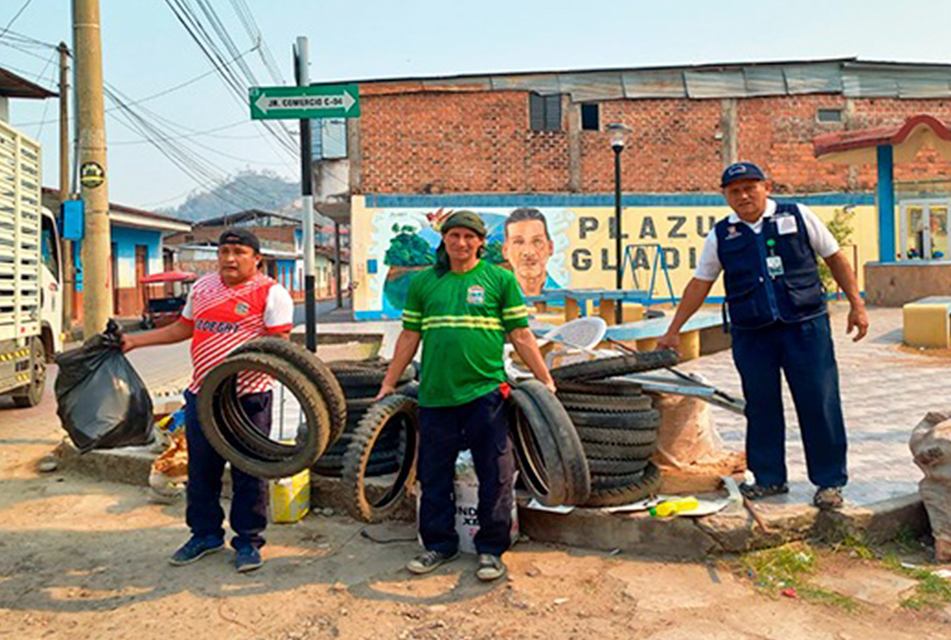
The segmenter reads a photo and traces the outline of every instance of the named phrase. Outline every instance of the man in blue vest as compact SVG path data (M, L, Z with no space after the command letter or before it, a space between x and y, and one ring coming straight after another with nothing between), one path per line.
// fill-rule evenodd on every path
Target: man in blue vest
M734 213L717 223L706 239L694 277L688 284L667 333L659 340L658 348L678 348L680 329L702 304L720 273L724 272L726 301L731 327L734 360L741 377L746 404L747 429L746 448L748 468L755 474L755 483L744 483L740 488L747 497L755 499L788 492L785 458L785 432L780 371L785 374L797 412L810 481L817 487L813 503L821 509L837 509L843 505L842 488L847 483L846 456L847 443L839 392L839 383L824 289L818 271L817 254L825 261L851 305L847 323L847 334L856 329L855 341L861 340L868 331L868 320L853 271L834 237L814 213L801 204L778 204L769 198L770 185L760 167L750 163L736 163L726 168L721 179L722 193Z

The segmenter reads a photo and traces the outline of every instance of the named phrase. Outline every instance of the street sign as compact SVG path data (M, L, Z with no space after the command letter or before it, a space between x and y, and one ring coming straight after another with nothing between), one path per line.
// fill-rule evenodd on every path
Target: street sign
M336 118L355 118L360 116L359 93L358 84L345 84L343 85L288 87L251 87L249 93L252 119L299 119Z

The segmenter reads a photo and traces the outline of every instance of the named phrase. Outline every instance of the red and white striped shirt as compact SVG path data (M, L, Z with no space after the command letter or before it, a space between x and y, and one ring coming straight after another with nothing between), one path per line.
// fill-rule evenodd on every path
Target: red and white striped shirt
M222 362L233 349L246 342L269 334L284 333L291 330L293 321L293 302L287 290L270 278L259 273L235 287L228 287L217 273L201 277L191 289L182 316L183 321L193 324L194 330L191 346L193 378L188 390L197 394L204 379L210 370ZM270 390L272 383L271 376L259 374L240 374L238 381L238 392L242 395Z

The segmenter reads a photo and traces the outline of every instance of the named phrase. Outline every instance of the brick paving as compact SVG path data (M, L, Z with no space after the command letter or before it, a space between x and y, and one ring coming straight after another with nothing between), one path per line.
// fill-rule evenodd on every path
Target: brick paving
M837 303L832 306L832 319L844 412L849 438L849 462L850 482L845 492L846 499L857 506L915 492L921 474L913 462L908 446L911 431L927 412L951 409L949 358L900 350L902 334L902 310L893 308L869 308L870 326L869 336L857 344L845 334L847 303ZM809 502L814 490L807 478L803 450L793 403L788 389L784 384L784 405L787 428L787 460L791 489L790 496L770 499L776 502ZM713 385L741 397L741 385L729 350L686 363L680 368L703 375ZM745 418L713 406L712 419L729 448L742 449L745 435Z

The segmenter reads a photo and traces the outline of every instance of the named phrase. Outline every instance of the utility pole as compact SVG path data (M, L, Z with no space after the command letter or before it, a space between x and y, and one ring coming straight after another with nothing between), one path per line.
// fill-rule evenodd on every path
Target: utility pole
M100 17L99 0L73 0L74 49L76 61L76 93L79 134L79 149L81 195L84 203L85 228L82 246L84 331L85 339L104 331L112 311L112 286L109 260L111 248L104 111Z
M302 189L304 265L305 307L305 337L307 349L315 353L317 349L316 334L315 257L312 152L311 119L300 119ZM304 87L309 86L309 43L307 37L298 37L296 49L297 76L298 86Z
M68 79L69 69L69 49L65 43L61 42L58 47L60 68L59 94L59 198L61 205L69 198L69 182L70 174L69 151L70 142L69 137L69 114L68 99L69 83ZM63 290L63 324L64 330L68 331L72 329L74 297L74 283L73 242L68 240L62 240Z

